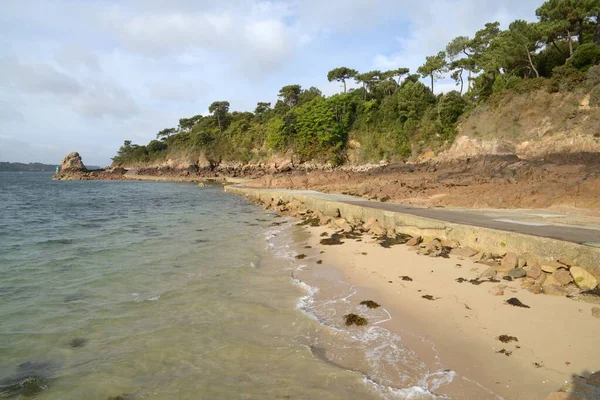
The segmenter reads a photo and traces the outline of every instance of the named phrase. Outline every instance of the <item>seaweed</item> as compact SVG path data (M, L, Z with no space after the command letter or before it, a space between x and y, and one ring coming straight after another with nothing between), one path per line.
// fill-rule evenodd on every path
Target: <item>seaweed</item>
M512 355L512 351L509 351L505 349L501 349L501 350L495 352L497 353L506 355L507 357L511 355Z
M411 282L414 280L408 276L400 276L399 279L400 277L403 281L407 281Z
M304 220L297 225L299 226L305 226L316 227L320 226L320 219L316 217L307 217L302 219Z
M22 378L7 384L0 383L0 398L18 397L22 396L27 397L34 397L42 391L47 388L47 379L36 375Z
M309 245L308 245L303 248L307 249L311 249L313 247Z
M75 348L79 348L85 346L85 345L88 341L87 339L83 338L73 338L69 343L70 347Z
M301 260L306 258L306 255L304 254L299 254L295 256L296 259Z
M374 301L370 300L360 301L360 305L363 305L371 309L375 309L380 307L380 304L379 304Z
M330 235L326 232L324 232L320 234L320 237L326 237Z
M526 308L530 308L530 306L524 304L519 300L516 298L511 298L506 301L507 304L517 307Z
M322 239L319 244L326 245L340 245L344 243L345 242L341 241L342 236L337 233L333 233L330 238Z
M356 325L357 326L363 326L367 325L368 321L364 318L352 313L351 313L344 316L346 326Z
M432 301L436 300L436 298L435 298L431 295L423 295L422 298Z
M507 335L501 335L496 339L504 343L514 342L518 342L518 340L516 337Z
M380 245L385 248L391 248L391 246L408 243L407 242L412 238L412 236L404 234L396 234L396 236L395 237L391 237L384 235L378 236L377 239L378 240Z
M369 254L367 252L363 252L362 251L361 255L365 256Z
M323 262L322 260L317 260L316 263L317 264L321 265Z

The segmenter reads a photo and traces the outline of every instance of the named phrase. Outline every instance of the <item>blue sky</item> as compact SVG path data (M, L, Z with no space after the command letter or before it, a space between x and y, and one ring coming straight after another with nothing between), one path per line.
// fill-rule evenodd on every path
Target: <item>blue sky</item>
M472 35L487 22L499 20L504 25L517 18L533 20L541 0L431 0L427 2L400 0L299 0L277 1L241 0L219 1L197 0L140 0L120 1L98 0L21 0L0 2L0 161L15 161L56 163L70 151L80 151L86 164L106 165L125 139L145 144L162 128L176 126L179 118L206 113L209 104L216 100L229 100L232 109L252 111L258 101L276 101L276 94L283 85L299 83L304 87L316 86L328 95L341 90L339 84L326 82L327 71L338 66L347 66L362 71L408 66L414 72L427 55L435 54L457 35ZM437 92L455 89L453 81L445 79L439 82Z

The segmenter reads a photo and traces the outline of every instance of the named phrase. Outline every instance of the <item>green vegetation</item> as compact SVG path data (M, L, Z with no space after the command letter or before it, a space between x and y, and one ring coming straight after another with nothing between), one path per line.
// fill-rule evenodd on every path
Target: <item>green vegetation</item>
M177 127L164 129L157 133L157 139L144 146L126 141L113 159L115 165L147 164L174 158L196 162L201 158L213 164L225 161L248 163L266 160L277 154L293 155L296 161L311 161L341 165L353 154L353 161L403 160L429 149L441 149L452 143L457 133L457 125L483 109L505 103L516 95L542 91L546 93L573 92L590 95L590 106L598 106L600 97L600 0L548 0L536 10L537 22L514 21L503 31L498 22L487 23L471 37L461 36L454 39L441 51L427 58L413 75L406 67L388 71L360 72L348 67L337 67L327 74L328 81L340 82L343 91L327 98L316 88L305 89L295 83L280 88L277 103L259 102L253 112L232 112L228 101L216 101L209 106L210 115L198 115L180 119ZM447 75L456 82L457 91L434 95L435 81ZM359 88L347 88L352 79ZM419 82L422 77L428 85Z

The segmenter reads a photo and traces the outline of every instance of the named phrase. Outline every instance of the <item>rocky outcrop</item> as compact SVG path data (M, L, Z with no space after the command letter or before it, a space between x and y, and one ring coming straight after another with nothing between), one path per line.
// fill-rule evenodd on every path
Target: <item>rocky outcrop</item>
M79 153L77 152L70 153L61 160L60 171L64 173L83 172L87 170L85 166Z

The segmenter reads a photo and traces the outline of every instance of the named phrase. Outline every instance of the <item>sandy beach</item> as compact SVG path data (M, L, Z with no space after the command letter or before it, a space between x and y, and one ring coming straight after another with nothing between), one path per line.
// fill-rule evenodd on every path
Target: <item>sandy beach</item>
M348 301L357 303L368 299L379 303L392 317L381 325L401 335L404 342L432 367L440 365L457 373L451 384L442 386L436 395L446 395L456 399L545 399L550 393L576 386L576 390L592 399L600 393L597 387L587 385L579 376L587 377L600 368L600 320L592 316L593 304L578 302L563 296L536 295L520 287L519 280L482 283L478 285L458 281L476 279L487 267L462 257L434 258L417 254L416 248L400 245L384 248L368 233L357 239L343 239L342 245L322 245L320 240L336 231L326 227L302 227L308 234L297 244L305 256L307 267L299 278L315 285L326 275L336 273L345 281L356 287L356 294ZM506 303L509 298L516 298L529 308L516 307ZM564 399L575 400L581 398L564 392ZM505 344L498 339L502 334L511 337Z

